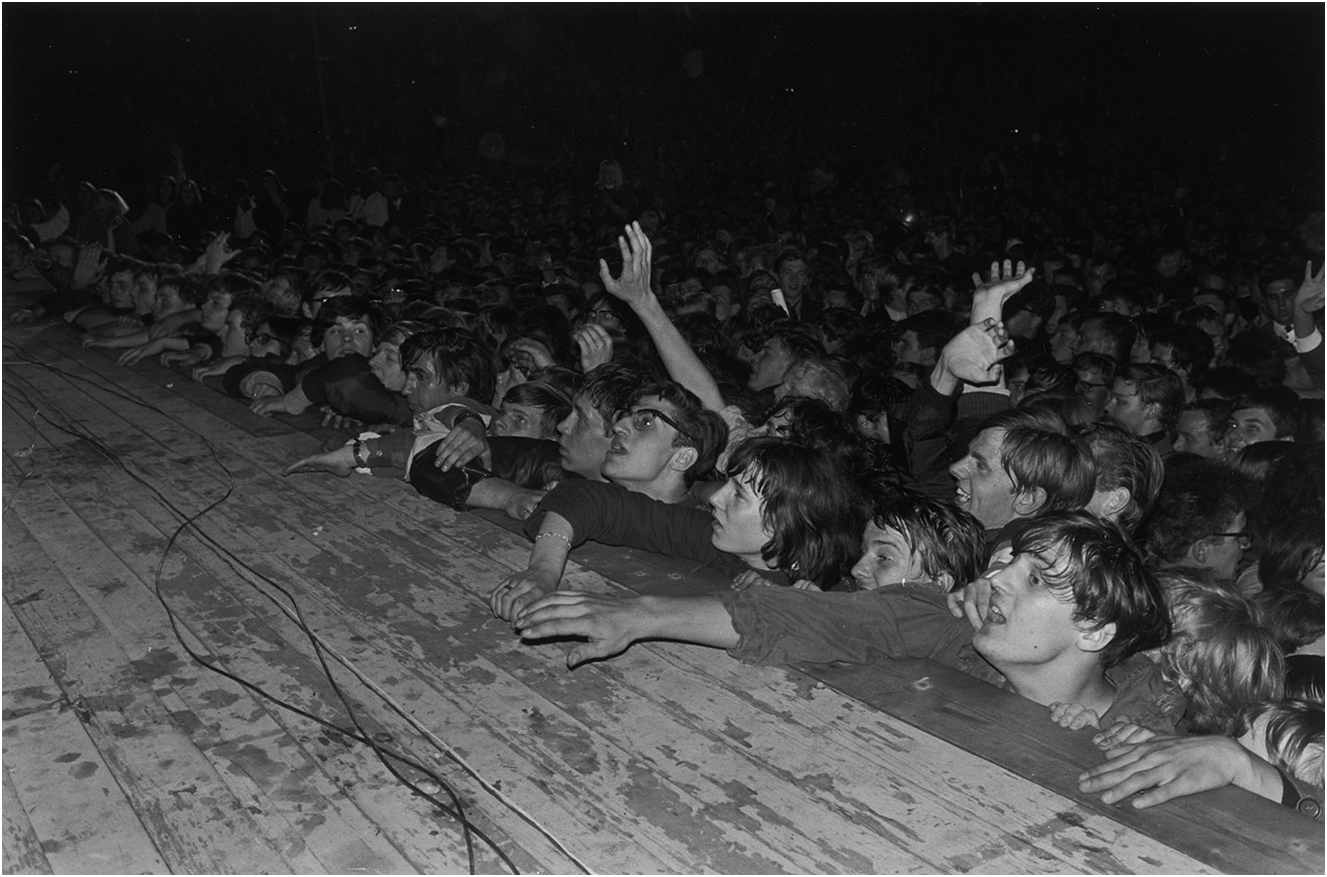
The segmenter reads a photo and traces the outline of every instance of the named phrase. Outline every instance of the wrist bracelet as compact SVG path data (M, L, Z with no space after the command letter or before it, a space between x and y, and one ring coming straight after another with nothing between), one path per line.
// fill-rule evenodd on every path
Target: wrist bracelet
M352 451L353 458L358 468L368 468L368 464L363 455L364 445L363 440L357 438L353 440Z
M552 531L541 532L536 538L535 541L548 537L560 539L566 543L570 548L570 539L566 535Z

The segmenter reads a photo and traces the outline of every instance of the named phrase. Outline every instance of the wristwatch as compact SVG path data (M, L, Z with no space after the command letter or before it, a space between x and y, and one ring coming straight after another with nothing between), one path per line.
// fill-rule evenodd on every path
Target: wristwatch
M1322 817L1323 812L1322 803L1315 798L1301 793L1298 787L1286 771L1278 768L1283 784L1283 795L1281 801L1282 805L1290 807L1312 818L1318 819Z

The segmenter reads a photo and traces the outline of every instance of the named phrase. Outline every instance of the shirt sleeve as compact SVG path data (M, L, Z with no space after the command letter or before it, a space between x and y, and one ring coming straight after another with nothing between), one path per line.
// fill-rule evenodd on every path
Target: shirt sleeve
M1179 688L1165 681L1159 667L1145 656L1135 655L1123 663L1107 670L1106 678L1116 688L1116 696L1110 708L1100 719L1100 725L1103 729L1123 718L1145 728L1164 734L1175 733L1177 726L1187 707L1187 702Z
M694 560L709 565L732 566L736 559L715 549L711 541L711 515L700 509L663 503L612 483L583 480L568 480L562 482L545 496L525 525L525 532L533 538L539 533L544 513L555 512L568 521L573 528L572 545L577 546L587 541L636 548Z
M940 590L924 587L890 587L869 591L844 593L756 587L717 594L729 612L740 641L728 654L746 663L781 664L802 661L820 663L835 661L863 663L873 658L930 658L952 666L957 663L960 650L973 639L970 624L951 615Z

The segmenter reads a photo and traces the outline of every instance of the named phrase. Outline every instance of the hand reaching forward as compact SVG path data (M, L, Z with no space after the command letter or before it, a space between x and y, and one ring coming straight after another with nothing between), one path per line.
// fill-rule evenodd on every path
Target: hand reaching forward
M612 277L606 260L600 259L600 276L605 288L608 292L634 308L646 301L651 293L650 285L652 245L637 221L625 227L625 236L619 236L618 243L623 259L623 269L618 279Z
M327 472L343 478L348 477L350 473L356 466L351 445L345 445L332 450L306 457L287 467L283 472L283 476L309 472Z
M527 606L542 597L556 591L559 583L559 577L545 569L531 568L506 577L490 594L490 607L496 616L511 622L515 628L517 615Z
M1026 286L1034 279L1035 269L1025 269L1025 264L1021 261L1015 266L1007 258L1003 263L1003 270L999 263L992 262L989 281L983 283L979 274L975 272L972 276L976 288L974 292L970 324L977 325L986 320L998 321L1002 319L1003 305L1007 300Z
M515 615L513 624L525 641L567 636L583 637L587 642L571 647L566 658L567 667L573 668L589 660L614 656L622 652L639 637L636 623L640 617L636 598L617 598L576 591L558 591L531 603Z

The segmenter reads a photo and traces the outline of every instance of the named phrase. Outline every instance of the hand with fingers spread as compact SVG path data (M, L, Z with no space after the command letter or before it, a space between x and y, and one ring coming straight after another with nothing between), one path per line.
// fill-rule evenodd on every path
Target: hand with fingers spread
M219 273L222 267L240 254L240 250L229 250L228 245L231 235L227 231L217 235L207 244L204 254L204 273L210 275Z
M575 646L567 653L566 664L573 668L588 660L611 657L624 651L630 644L646 635L643 622L648 614L640 610L640 598L620 598L575 591L559 591L532 602L515 615L514 625L524 640L529 641L568 636L585 638L587 642Z
M613 353L613 340L608 331L597 323L586 323L575 330L572 334L572 339L579 347L582 373L587 373L595 367L611 361Z
M643 304L652 295L650 286L652 247L648 238L641 228L639 222L634 222L625 228L625 236L619 236L618 243L623 259L623 267L620 276L613 279L606 260L600 259L600 276L606 291L635 308Z
M961 331L942 348L941 355L931 375L932 388L945 395L953 394L961 382L980 384L998 380L1001 376L1000 362L1014 352L1002 322L984 320Z
M1034 278L1035 269L1026 269L1024 263L1020 261L1015 267L1007 258L1002 264L992 261L989 279L985 283L976 271L972 276L975 287L970 321L970 325L976 325L988 320L1001 321L1004 303L1031 282Z

